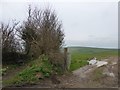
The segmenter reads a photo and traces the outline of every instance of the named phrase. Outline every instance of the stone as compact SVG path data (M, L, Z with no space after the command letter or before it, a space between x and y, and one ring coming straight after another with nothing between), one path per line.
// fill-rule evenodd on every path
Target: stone
M109 76L114 77L115 77L114 73L109 73Z
M87 62L89 62L89 65L95 65L97 62L96 58L93 59Z
M111 77L115 77L114 73L106 72L103 73L103 74Z
M118 63L116 62L112 62L112 65L116 65Z
M108 62L104 61L99 61L96 63L97 67L100 67L108 64Z

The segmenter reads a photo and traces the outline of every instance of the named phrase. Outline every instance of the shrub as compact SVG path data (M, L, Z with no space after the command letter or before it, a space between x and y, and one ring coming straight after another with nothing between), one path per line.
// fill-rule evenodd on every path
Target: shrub
M65 58L64 60L64 54L60 52L51 52L51 54L50 52L48 56L50 61L53 66L53 70L57 72L63 72L65 69L64 62Z
M41 10L40 10L37 8L36 7L33 11L30 6L29 8L28 11L28 17L26 21L24 21L24 22L21 27L22 27L19 31L22 39L24 42L24 46L26 54L30 56L28 57L36 57L34 58L41 56L39 55L44 54L46 55L50 53L51 52L56 51L60 51L60 49L62 46L64 42L63 39L64 41L64 35L62 27L62 25L61 20L60 22L56 14L56 13L49 8Z

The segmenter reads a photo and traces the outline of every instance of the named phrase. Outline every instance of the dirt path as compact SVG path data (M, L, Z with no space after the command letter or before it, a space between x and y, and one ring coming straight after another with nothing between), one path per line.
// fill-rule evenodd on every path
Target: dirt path
M118 59L117 61L118 58L115 58L113 57L111 58L103 60L108 62L108 65L97 68L95 65L88 65L77 70L73 71L73 76L69 79L69 83L73 84L71 85L66 86L72 88L78 87L76 88L82 88L89 87L87 88L96 87L117 87L118 82L117 81L118 77L117 79L118 75L116 74L118 74L117 67L117 63ZM107 75L103 73L107 73L109 75ZM112 73L111 77L109 74L111 74ZM115 76L112 76L113 75Z
M8 70L8 71L2 78L2 80L6 80L10 79L10 78L15 76L15 75L26 67L26 65L22 66L18 66L20 67L14 69L14 68Z

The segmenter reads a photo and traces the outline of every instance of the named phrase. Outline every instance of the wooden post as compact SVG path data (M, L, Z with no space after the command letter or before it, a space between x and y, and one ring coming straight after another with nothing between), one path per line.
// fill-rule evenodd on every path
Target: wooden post
M64 48L64 68L65 70L69 70L71 62L71 57L69 53L68 52L68 48Z
M70 69L71 61L71 55L72 54L68 53L67 58L67 69L69 70Z
M66 54L68 52L68 48L64 48L64 53Z
M64 48L64 69L66 72L67 68L67 48Z

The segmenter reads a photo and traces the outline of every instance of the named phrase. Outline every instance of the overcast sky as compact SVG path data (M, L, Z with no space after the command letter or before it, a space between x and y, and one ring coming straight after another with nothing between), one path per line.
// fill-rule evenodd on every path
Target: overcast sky
M12 1L12 2L5 0L0 3L0 21L3 22L7 23L15 19L22 22L27 16L27 9L29 4L31 4L32 7L36 6L39 8L43 8L49 5L55 10L60 20L62 21L65 35L65 42L66 46L79 46L98 47L117 48L118 46L118 3L113 0L115 2L95 2L101 0L95 0L91 2L86 1L84 2L74 2L74 0L71 0L71 2L63 2L65 1L60 2L56 2L48 0L46 0L50 2L36 2L33 0L30 1L32 2L27 2L24 0L21 1L23 2L18 2Z

